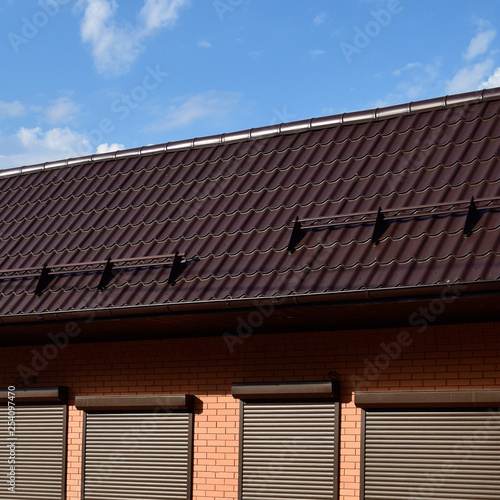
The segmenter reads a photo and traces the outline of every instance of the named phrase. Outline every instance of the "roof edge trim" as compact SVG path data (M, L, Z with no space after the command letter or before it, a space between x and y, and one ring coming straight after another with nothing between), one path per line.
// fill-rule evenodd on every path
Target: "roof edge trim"
M80 321L91 322L98 319L117 319L140 315L156 314L160 315L169 314L184 314L234 310L270 306L277 307L293 305L305 305L321 301L327 303L354 303L399 300L409 301L435 297L439 296L446 299L454 297L465 297L483 294L500 294L500 279L480 282L466 282L380 289L372 289L297 295L231 299L202 302L198 301L173 304L129 306L123 307L53 312L49 313L33 313L0 317L0 326L26 323L64 321Z
M55 161L3 170L0 170L0 178L37 172L49 169L81 165L94 162L144 156L173 151L186 150L261 139L268 137L274 137L324 128L329 128L341 125L350 125L388 119L415 113L447 108L491 100L500 99L500 87L465 93L418 101L381 108L340 114L245 130L241 131L172 142L132 149L97 154L81 157Z

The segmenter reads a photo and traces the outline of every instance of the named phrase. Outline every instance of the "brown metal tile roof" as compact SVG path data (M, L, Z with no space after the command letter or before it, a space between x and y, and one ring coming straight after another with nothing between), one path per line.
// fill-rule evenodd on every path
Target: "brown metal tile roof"
M425 286L494 282L500 278L500 88L375 110L342 115L145 148L64 161L0 172L0 322L54 318L62 313L92 309L117 314L129 307L162 306L165 313L185 304L199 310L216 307L230 307L251 299L342 296L361 291L386 291L390 294ZM106 277L103 291L98 290L107 259L114 263L114 273ZM48 280L39 280L44 264L50 270ZM296 218L299 237L289 245ZM463 234L469 210L471 219L468 238ZM176 251L183 260L171 270ZM386 222L376 223L379 207ZM156 255L161 259L139 261Z

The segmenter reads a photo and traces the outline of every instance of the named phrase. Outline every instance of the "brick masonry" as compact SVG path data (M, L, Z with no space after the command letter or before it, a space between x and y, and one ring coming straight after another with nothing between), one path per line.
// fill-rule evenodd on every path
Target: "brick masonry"
M52 357L39 374L36 386L68 385L70 391L68 437L67 484L67 499L80 499L82 472L83 413L74 407L74 396L79 395L169 393L190 393L198 398L195 413L193 498L197 500L222 498L236 499L238 487L238 459L239 403L230 394L232 382L261 382L326 380L330 371L338 371L342 380L340 500L359 500L361 411L354 406L353 390L429 390L496 389L500 388L500 353L499 324L485 323L465 325L431 326L423 325L405 330L397 329L258 335L251 336L229 350L222 336L196 339L174 339L94 344L73 344L50 351ZM1 386L11 385L18 377L18 365L31 365L35 351L42 352L43 346L0 348Z

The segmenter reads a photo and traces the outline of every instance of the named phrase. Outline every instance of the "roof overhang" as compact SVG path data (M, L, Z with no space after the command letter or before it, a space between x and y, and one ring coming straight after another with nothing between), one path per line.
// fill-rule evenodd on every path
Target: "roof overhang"
M227 342L237 342L254 334L267 333L288 333L300 331L332 331L379 328L416 328L420 330L432 325L499 321L500 317L500 281L489 282L359 291L333 294L313 294L300 296L278 297L172 305L132 307L19 316L1 318L0 331L0 345L28 345L52 343L122 341L142 339L217 336L225 337Z

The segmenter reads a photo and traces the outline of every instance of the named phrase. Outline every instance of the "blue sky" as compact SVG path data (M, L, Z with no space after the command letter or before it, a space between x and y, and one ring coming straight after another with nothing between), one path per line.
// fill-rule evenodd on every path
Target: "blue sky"
M498 0L137 0L0 0L0 50L2 73L0 81L0 168L16 167L119 149L133 148L321 116L378 107L500 85L500 5Z

